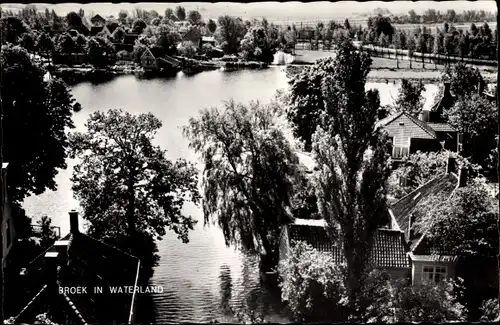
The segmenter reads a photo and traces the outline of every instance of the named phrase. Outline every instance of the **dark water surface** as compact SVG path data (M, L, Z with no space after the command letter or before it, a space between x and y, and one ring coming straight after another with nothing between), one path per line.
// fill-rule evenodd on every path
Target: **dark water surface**
M289 322L280 300L279 293L259 281L257 260L225 246L222 232L214 226L203 227L202 209L190 204L184 207L184 213L191 215L199 221L190 235L190 243L184 244L172 233L168 233L158 245L161 258L150 284L163 287L163 292L152 295L153 322L158 323L203 322L217 321L222 322L236 322L227 309L245 309L264 315L266 320L273 322ZM233 72L211 71L188 77L181 74L171 79L138 79L133 76L121 76L107 82L98 84L81 83L72 87L74 97L84 108L73 116L77 130L84 131L84 124L91 112L119 108L132 113L151 112L163 122L163 127L157 132L156 143L167 150L170 159L183 158L197 162L194 152L188 148L188 142L183 136L180 128L188 123L188 119L198 114L199 109L220 104L224 100L234 99L240 102L247 102L251 100L269 101L278 89L286 88L287 80L282 68L274 67L266 70L246 70ZM68 211L79 207L72 195L70 178L75 161L68 160L68 169L60 171L56 178L59 189L25 199L24 206L30 216L49 215L53 220L54 225L60 226L63 235L69 231ZM397 84L369 84L380 91L382 104L389 104L397 94ZM429 99L436 90L436 86L428 86L424 96Z

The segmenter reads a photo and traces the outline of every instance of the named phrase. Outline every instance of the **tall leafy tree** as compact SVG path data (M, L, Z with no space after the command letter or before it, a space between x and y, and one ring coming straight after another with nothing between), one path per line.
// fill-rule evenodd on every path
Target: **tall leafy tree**
M190 216L185 216L181 210L187 200L198 201L197 182L197 171L192 165L183 160L171 161L167 159L166 152L152 143L157 130L162 126L162 122L150 113L135 115L119 110L110 110L106 112L94 112L85 124L87 132L74 132L70 137L72 157L79 157L81 162L74 167L72 179L73 184L72 188L83 209L83 218L90 222L89 232L95 237L105 240L115 240L119 237L121 245L141 258L152 252L144 248L144 240L155 247L153 239L161 239L166 233L166 228L174 231L183 242L188 242L189 230L193 229L195 222Z
M217 31L216 36L221 44L223 49L225 53L230 54L237 53L241 40L244 36L246 32L246 29L241 19L225 15L218 18L218 27Z
M3 149L4 161L9 162L9 195L13 202L20 204L26 196L42 194L46 189L55 190L56 186L54 179L60 169L66 168L66 162L68 143L66 129L74 126L71 118L74 101L69 90L61 80L54 78L47 82L43 80L45 71L29 59L28 53L24 49L14 46L3 46L1 51L2 81L3 129ZM19 148L24 148L21 155Z
M175 19L175 15L173 10L171 8L167 8L165 11L164 16L165 19L171 20Z
M127 23L128 12L125 10L120 10L120 12L118 14L118 20L122 25Z
M346 272L345 283L347 288L351 313L357 315L357 304L375 231L387 222L386 183L391 170L388 161L389 143L388 138L375 129L375 123L377 119L377 107L370 102L370 97L365 90L366 78L370 70L371 58L365 53L359 53L347 38L338 46L336 58L330 58L332 73L326 74L321 87L325 104L325 113L321 118L321 123L313 137L313 154L316 161L318 170L315 174L320 212L328 224L332 239L342 245L346 263Z
M177 6L175 9L175 15L180 21L184 21L186 18L186 13L185 8L181 6Z
M311 151L312 136L320 122L320 118L325 111L325 102L324 93L322 90L322 85L326 76L335 72L335 66L332 60L323 59L318 61L315 65L302 71L291 78L289 82L290 90L290 102L287 108L287 116L293 127L294 135L304 141L306 151ZM376 107L373 108L378 110L380 102L378 90L369 90L367 95L370 99L369 102Z
M404 111L416 117L418 117L421 112L423 108L424 100L422 93L425 89L424 84L420 81L416 82L412 82L406 79L401 79L401 86L397 97L394 104L396 111Z
M86 50L87 55L90 63L96 66L105 66L113 56L115 50L113 44L106 38L98 36L89 38Z
M200 13L196 10L191 10L193 11L189 11L187 15L187 19L191 24L196 25L200 24L202 21L202 17Z
M493 137L497 134L498 112L498 107L477 93L463 97L460 97L453 107L444 113L448 120L448 123L456 128L464 137L462 151L464 156L471 156L472 161L486 167L488 158L491 151L496 145Z
M215 108L202 110L200 117L190 119L189 125L183 130L189 139L191 148L201 154L204 163L203 182L203 207L206 224L215 221L223 231L227 246L232 244L244 249L264 252L263 266L276 266L279 240L280 226L290 218L289 210L293 193L295 180L299 172L299 162L272 109L261 106L258 102L247 105L237 104L232 101L225 103L223 109Z
M57 50L59 53L68 54L75 53L76 49L76 45L74 40L69 33L65 33L59 38L57 43L56 46Z
M28 33L24 33L21 38L20 45L24 48L29 52L34 52L35 48L35 36L33 33L29 32Z
M23 21L16 17L8 16L0 18L0 27L1 41L2 45L8 43L14 44L15 45L19 44L20 41L23 34L29 31L29 27Z
M146 22L142 19L136 19L138 20L134 21L132 28L133 32L136 33L141 34L147 26Z
M214 34L217 28L217 25L215 21L211 19L210 18L207 24L207 27L210 33Z
M461 62L460 62L450 67L447 67L443 74L443 79L450 81L450 89L456 96L460 97L469 96L473 94L478 92L478 87L484 87L486 83L485 82L479 70L475 67L468 66Z
M41 33L39 36L35 46L40 55L44 57L47 57L53 53L55 49L53 41L47 33Z

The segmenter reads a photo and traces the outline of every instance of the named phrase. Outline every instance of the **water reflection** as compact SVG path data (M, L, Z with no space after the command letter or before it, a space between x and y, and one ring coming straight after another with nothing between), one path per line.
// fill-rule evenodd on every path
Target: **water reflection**
M220 273L219 277L220 285L220 308L224 315L232 315L231 308L231 302L233 285L232 280L230 267L226 264L222 264L220 268Z

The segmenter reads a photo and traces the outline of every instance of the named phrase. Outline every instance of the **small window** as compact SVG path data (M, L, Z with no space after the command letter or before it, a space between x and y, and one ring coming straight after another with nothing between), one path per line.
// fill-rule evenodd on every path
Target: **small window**
M404 122L400 122L399 124L400 126L404 126Z
M425 282L432 283L436 284L442 281L447 275L447 267L445 266L423 266L422 278L422 282Z

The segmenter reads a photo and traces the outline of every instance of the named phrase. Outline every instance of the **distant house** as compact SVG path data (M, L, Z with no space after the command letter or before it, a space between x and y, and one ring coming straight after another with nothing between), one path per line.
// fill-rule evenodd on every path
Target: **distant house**
M138 37L138 34L134 33L126 33L122 43L114 43L117 52L118 51L124 50L128 52L132 52L136 41Z
M200 42L200 48L205 44L209 44L215 47L216 43L216 41L214 37L212 36L202 36Z
M198 29L194 28L192 28L187 31L183 33L181 33L182 39L184 41L191 41L194 45L196 47L200 47L200 45L202 37L201 33Z
M402 112L386 117L378 121L376 125L386 131L392 142L392 155L393 159L400 159L418 151L427 152L439 151L443 149L454 151L458 151L458 132L449 125L442 123L427 123L405 112Z
M47 312L50 319L57 324L74 324L109 323L132 324L135 320L135 308L137 296L134 291L122 293L111 293L109 288L128 287L137 288L140 262L136 257L84 234L79 231L77 212L71 211L70 216L71 230L69 234L58 241L45 252L31 262L22 270L21 275L19 293L24 295L25 306L15 317L15 323L34 323L36 315ZM64 288L86 288L86 291L64 291Z
M82 31L79 32L85 35L89 35L91 30L92 24L86 17L82 17Z
M91 36L95 36L100 33L104 33L107 37L111 37L112 34L108 27L104 25L100 25L102 26L92 26L91 29L90 34Z
M107 24L105 25L111 34L113 34L113 33L116 29L116 28L120 27L118 25L114 23L109 23L111 24Z
M150 49L146 49L140 58L141 66L146 69L156 69L158 66L156 58Z
M345 263L344 255L340 244L333 243L328 236L326 228L326 222L322 219L318 220L296 219L291 223L283 226L280 237L279 257L280 261L287 259L294 241L302 241L308 243L316 249L322 252L331 253L335 263L341 264ZM376 231L371 253L370 260L374 267L384 270L394 278L406 278L410 276L410 262L408 257L404 239L404 235L400 230L385 229L381 228Z
M1 256L1 267L6 268L9 263L9 256L15 243L16 239L16 232L13 218L11 212L10 203L7 191L7 173L8 163L2 163L2 185L1 183L3 194L2 200L3 202L3 215L2 222L0 226L0 230L2 231L3 238L2 242L3 250L3 256Z
M91 21L92 25L97 26L104 26L106 22L106 21L103 17L98 14L96 14L96 15L92 17L90 21Z
M415 229L414 224L419 221L422 216L419 207L422 202L434 195L442 195L449 198L455 190L460 187L466 186L467 172L465 169L460 170L458 175L454 172L456 164L455 159L450 157L448 161L446 173L438 176L421 186L392 205L390 209L391 219L391 228L394 230L402 231L409 248L409 254L412 264L412 284L420 284L426 281L438 282L445 278L454 278L456 274L456 268L458 260L457 256L451 254L449 247L433 247L426 238L426 234L418 233Z

